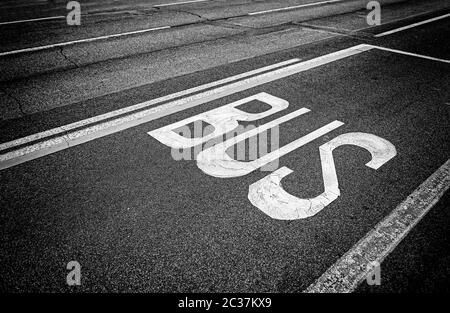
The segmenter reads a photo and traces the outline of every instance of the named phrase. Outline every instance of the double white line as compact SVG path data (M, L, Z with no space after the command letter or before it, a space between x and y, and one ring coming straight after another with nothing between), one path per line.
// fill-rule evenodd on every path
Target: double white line
M316 67L372 49L373 47L366 45L359 45L307 61L299 63L300 59L293 59L224 79L159 98L67 125L8 142L0 144L0 151L10 150L0 155L0 170L8 168L58 151L111 134L190 108L239 92L295 74ZM157 106L154 105L171 100L174 100Z
M268 66L238 75L213 82L155 99L93 117L8 142L0 144L0 151L12 150L0 155L0 170L8 168L67 148L141 124L155 119L170 114L216 99L233 88L236 84L208 91L189 97L185 96L203 91L218 86L292 64L300 61L298 58ZM181 97L185 97L181 99L148 109L147 108Z

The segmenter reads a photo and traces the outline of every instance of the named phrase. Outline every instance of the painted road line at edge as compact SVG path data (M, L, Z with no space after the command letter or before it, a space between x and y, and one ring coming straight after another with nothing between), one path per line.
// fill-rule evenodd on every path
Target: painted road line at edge
M177 2L162 4L157 5L153 5L153 7L165 7L169 6L180 5L193 3L204 2L208 2L213 0L191 0L189 1Z
M0 151L8 149L34 141L40 140L47 137L53 136L92 124L96 123L135 111L167 101L171 100L221 85L249 77L258 74L296 63L302 60L295 58L260 68L206 84L188 89L141 103L113 111L104 114L89 118L66 125L28 136L4 143L0 144Z
M398 28L375 35L375 37L380 37L388 35L399 32L405 30L415 27L423 25L429 23L439 20L449 17L450 17L450 13L437 17L429 19L419 22L415 23L402 27Z
M17 24L22 23L33 22L50 20L61 19L66 19L66 16L52 16L50 17L46 17L30 19L21 20L11 21L0 22L0 26L5 25Z
M256 15L264 14L282 11L292 10L307 7L318 6L326 4L329 4L346 1L344 0L329 0L327 1L318 2L312 3L299 5L279 8L267 10L254 12L248 13L249 16Z
M307 288L304 292L309 293L346 293L354 291L358 284L364 280L370 272L370 265L373 262L381 263L395 248L402 240L438 201L450 187L450 158L398 206L392 212L327 270L323 275Z
M437 58L429 56L418 54L408 52L400 50L393 49L380 46L370 45L371 46L376 49L386 51L404 55L420 58L428 60L441 62L446 63L450 63L450 60Z
M11 21L8 21L0 22L0 26L5 25L18 24L23 23L34 22L51 20L62 19L66 19L66 16L49 16L51 17L46 17L27 19ZM152 7L161 7L177 5L184 4L202 2L213 1L211 0L191 0L189 1L178 2L163 4L155 5ZM101 13L93 14L86 14L89 15L95 15L99 14L100 15L105 13L99 12ZM106 14L110 14L111 12L105 12ZM129 12L127 11L122 11L125 12Z
M35 47L26 48L22 49L3 52L0 53L0 57L18 54L22 53L33 52L67 46L81 43L85 43L115 38L132 35L145 33L159 30L170 29L172 26L163 26L159 27L141 30L135 31L116 34L102 36L90 38L82 39L71 41L58 43L47 45Z
M77 145L108 135L175 113L239 92L311 69L325 64L345 58L373 49L374 48L368 45L361 44L306 61L292 65L230 84L187 97L183 98L112 120L98 124L51 139L26 146L0 155L0 170L2 170Z

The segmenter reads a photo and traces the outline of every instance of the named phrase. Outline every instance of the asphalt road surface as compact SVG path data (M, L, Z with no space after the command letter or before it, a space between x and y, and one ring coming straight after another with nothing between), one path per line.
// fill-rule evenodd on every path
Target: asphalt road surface
M313 41L205 68L100 95L67 105L41 106L12 118L2 116L0 154L0 290L10 292L107 292L258 292L351 291L362 292L449 291L449 188L450 174L450 91L450 17L442 10L357 31L362 12L326 17L295 26L314 32ZM213 153L211 141L218 144L236 130L235 118L241 126L238 142L246 142L245 160L232 161L233 141L227 146L228 156ZM219 10L235 4L247 12L264 1L212 1L186 4L190 10ZM2 32L12 40L0 50L9 51L37 44L50 44L29 33L20 41ZM68 286L66 280L70 260L81 264L81 286ZM368 262L380 261L381 285L367 285ZM253 137L267 128L269 134L252 159L248 131ZM24 77L2 82L4 94L16 87L19 93ZM203 121L201 134L178 133L182 125L195 132L196 121ZM52 73L35 72L33 80L48 79ZM112 20L109 32L121 27L123 21ZM49 42L66 36L60 29L54 38L43 35ZM56 87L35 91L51 96ZM72 76L70 69L58 69L58 75ZM141 26L131 18L126 22L134 29ZM274 30L289 33L289 28ZM181 152L185 159L176 160Z

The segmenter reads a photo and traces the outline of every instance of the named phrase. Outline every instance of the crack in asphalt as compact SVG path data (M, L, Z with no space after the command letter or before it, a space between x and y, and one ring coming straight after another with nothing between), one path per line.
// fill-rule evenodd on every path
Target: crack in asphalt
M292 25L301 28L311 29L312 30L326 32L332 34L344 36L357 39L369 40L374 39L372 34L361 31L356 31L340 29L331 27L323 26L312 25L307 23L301 22L292 22Z
M247 26L242 25L235 23L228 22L229 19L247 16L248 15L247 13L243 14L236 15L223 17L213 18L209 18L197 13L185 10L175 9L166 9L162 10L160 7L156 8L162 12L167 12L182 13L192 15L201 19L200 21L196 21L191 23L175 25L170 27L180 27L193 24L199 24L207 22L210 22L212 26L214 22L222 26L219 22L229 23L228 25L226 24L223 25L224 27L233 28L256 29L258 29L258 28ZM232 25L236 26L238 27L232 27Z
M67 56L63 53L64 47L60 46L62 47L59 47L59 51L60 53L64 58L66 60L77 68L79 68L78 64L72 60Z
M176 10L166 10L168 11L175 12L179 12L192 15L197 17L201 19L205 19L205 20L209 21L209 19L205 17L204 17L199 14L192 12L183 10L179 10L180 9Z
M0 87L0 90L8 97L12 99L16 103L19 110L23 116L28 115L24 112L23 105L20 100L7 91L7 89L3 87Z

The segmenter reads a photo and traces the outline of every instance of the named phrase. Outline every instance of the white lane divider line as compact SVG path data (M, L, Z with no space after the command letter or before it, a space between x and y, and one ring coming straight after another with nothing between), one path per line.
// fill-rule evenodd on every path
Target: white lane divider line
M26 48L22 49L9 51L0 53L0 57L19 54L24 53L40 51L55 48L67 46L76 44L94 42L94 41L105 40L115 38L132 35L145 33L154 31L167 29L172 28L169 26L163 26L159 27L141 30L109 35L83 39L65 42L58 43L47 45L35 47Z
M395 49L387 48L381 46L369 45L376 49L405 55L410 56L426 59L428 60L441 62L446 63L450 63L450 60L442 59L429 56L425 55L417 54Z
M375 35L375 37L382 37L388 35L406 30L412 28L419 26L436 21L446 18L450 16L450 13L444 15L426 20L419 22L415 23L402 27L388 31Z
M35 18L19 20L12 21L8 21L0 22L0 26L5 25L17 24L24 23L35 22L51 20L64 19L66 19L66 16L52 16L48 17ZM188 1L169 3L165 4L153 5L153 7L161 7L177 5L193 3L202 2L208 2L213 0L190 0L192 1ZM129 11L124 10L126 11L103 12L86 14L87 15L100 15L120 13L129 12Z
M66 19L66 16L52 16L50 17L44 17L40 18L28 19L12 21L0 22L0 26L5 25L17 24L22 23L33 22L49 20L64 19Z
M264 84L305 71L335 61L342 59L373 49L373 47L362 44L299 63L291 65L266 73L255 76L230 84L187 97L183 98L125 116L121 117L72 132L68 134L41 142L29 145L0 155L0 170L8 168L77 145L136 126L190 108L233 94ZM34 136L39 137L39 134Z
M153 7L162 7L178 5L194 3L203 2L208 2L212 0L191 0L189 1L177 2L162 4L157 5L153 5Z
M247 72L209 83L165 96L138 104L113 111L97 116L45 131L5 143L0 144L0 151L8 149L34 141L40 140L50 136L54 136L63 133L92 124L96 123L138 110L155 105L159 103L171 100L211 88L242 79L265 72L280 68L295 63L300 62L300 59L292 59L267 66Z
M354 291L358 284L366 278L370 271L370 264L373 262L381 263L388 255L439 200L450 187L450 158L398 206L382 221L363 238L356 244L340 259L327 270L324 274L305 290L305 292L312 293L346 293Z
M345 0L328 0L330 1L325 1L312 3L299 5L287 7L279 8L268 10L260 11L256 12L248 13L248 15L257 15L270 13L282 11L291 10L307 7L318 6L326 4L330 4L339 2L343 2Z

